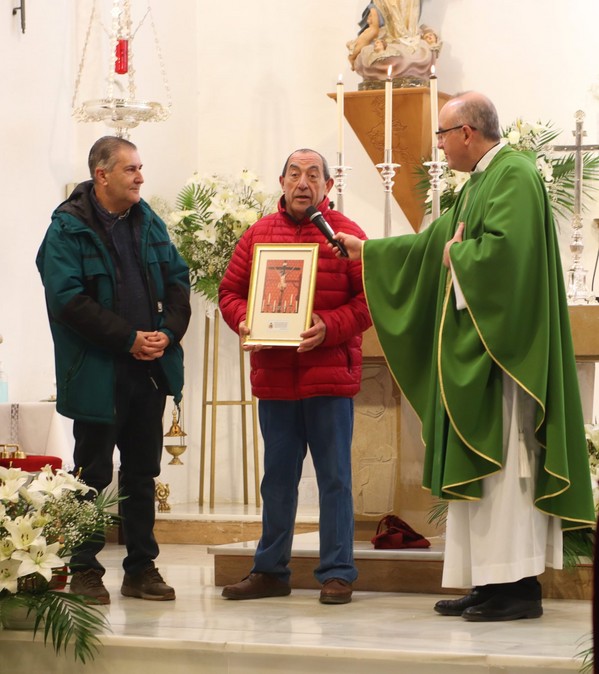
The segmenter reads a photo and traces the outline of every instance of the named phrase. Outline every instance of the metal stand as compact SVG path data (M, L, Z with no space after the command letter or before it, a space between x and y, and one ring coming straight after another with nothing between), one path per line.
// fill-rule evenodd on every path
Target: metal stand
M571 225L572 230L569 247L572 254L572 261L567 273L567 293L568 303L572 305L588 304L592 303L591 294L587 285L587 270L583 268L581 258L584 247L582 235L582 220L580 214L574 214Z
M336 210L344 214L344 194L346 183L346 174L350 171L352 167L344 165L343 153L337 152L337 165L331 167L333 174L336 193Z
M441 178L444 168L448 164L434 159L423 164L429 168L428 172L430 176L431 193L432 215L433 220L437 219L440 215L440 198L441 192L440 188Z
M255 397L246 398L245 361L245 353L239 346L240 382L240 400L218 400L218 369L219 363L218 352L220 312L216 308L213 317L206 313L203 370L201 438L200 475L199 496L199 506L204 504L204 487L206 440L208 408L211 410L210 465L210 487L209 504L210 508L214 508L215 485L217 410L219 406L240 406L241 418L244 505L248 505L248 432L246 416L246 408L250 406L252 413L252 429L255 493L255 500L256 506L260 506L257 409ZM210 336L212 334L212 368L211 399L208 399Z
M599 150L599 145L583 145L582 141L586 133L583 128L585 114L581 109L575 112L575 128L572 132L575 138L575 145L554 145L551 149L559 151L573 151L575 162L574 212L571 224L571 235L569 247L572 254L572 263L568 270L567 281L567 293L568 303L572 305L595 303L591 293L588 288L586 277L587 270L582 267L581 259L584 248L582 232L582 211L584 163L583 152L593 152Z
M392 150L385 150L385 162L375 166L381 171L381 176L383 180L384 191L385 195L384 216L384 237L390 236L391 230L391 202L392 190L394 183L393 179L397 168L400 168L401 164L392 163Z

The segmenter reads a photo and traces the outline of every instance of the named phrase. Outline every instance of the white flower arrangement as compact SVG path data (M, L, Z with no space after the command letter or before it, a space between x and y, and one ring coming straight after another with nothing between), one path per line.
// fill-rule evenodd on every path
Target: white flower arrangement
M96 651L97 632L106 627L105 618L96 608L87 605L86 598L59 591L66 581L60 582L60 577L66 575L66 567L74 548L114 523L115 516L108 511L119 500L111 495L99 495L77 478L59 469L53 472L49 465L37 474L0 466L0 623L6 628L8 624L7 616L13 607L23 607L34 619L34 637L39 626L44 625L46 640L50 635L56 651L66 647L70 640L74 638L74 655L84 661Z
M595 424L585 424L585 432L589 457L589 462L592 482L593 494L595 506L595 511L599 513L599 425Z
M179 193L176 200L177 210L172 210L165 215L165 220L179 251L189 266L193 290L200 293L213 302L217 300L218 288L239 238L257 220L274 210L279 196L266 192L258 177L248 170L243 170L237 178L215 175L201 176L195 172Z

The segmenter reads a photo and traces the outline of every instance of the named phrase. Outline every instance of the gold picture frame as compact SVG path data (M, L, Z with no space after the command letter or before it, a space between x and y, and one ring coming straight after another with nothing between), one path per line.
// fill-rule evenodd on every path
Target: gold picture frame
M303 339L299 335L310 327L315 289L319 243L307 243L305 244L258 244L254 246L246 322L250 332L243 343L251 345L280 346L298 346Z

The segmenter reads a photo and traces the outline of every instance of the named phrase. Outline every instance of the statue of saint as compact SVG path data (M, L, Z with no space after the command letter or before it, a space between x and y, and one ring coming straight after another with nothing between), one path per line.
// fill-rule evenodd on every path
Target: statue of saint
M356 38L348 42L349 58L352 68L366 80L385 80L390 66L392 78L411 78L417 81L427 79L441 45L438 34L430 27L419 25L421 2L417 0L371 0L365 9L359 24L361 29Z

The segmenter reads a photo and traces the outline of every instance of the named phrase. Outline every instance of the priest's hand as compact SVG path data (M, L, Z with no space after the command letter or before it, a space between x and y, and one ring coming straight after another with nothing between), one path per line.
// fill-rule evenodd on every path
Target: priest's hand
M361 253L363 241L355 236L340 232L335 234L333 238L343 243L351 260L357 260L361 259ZM337 247L330 243L328 244L337 257L342 257L341 253Z
M445 267L449 268L451 263L449 254L449 250L452 245L463 241L463 233L465 226L465 222L460 222L458 227L452 239L451 239L446 243L443 254L443 263Z

